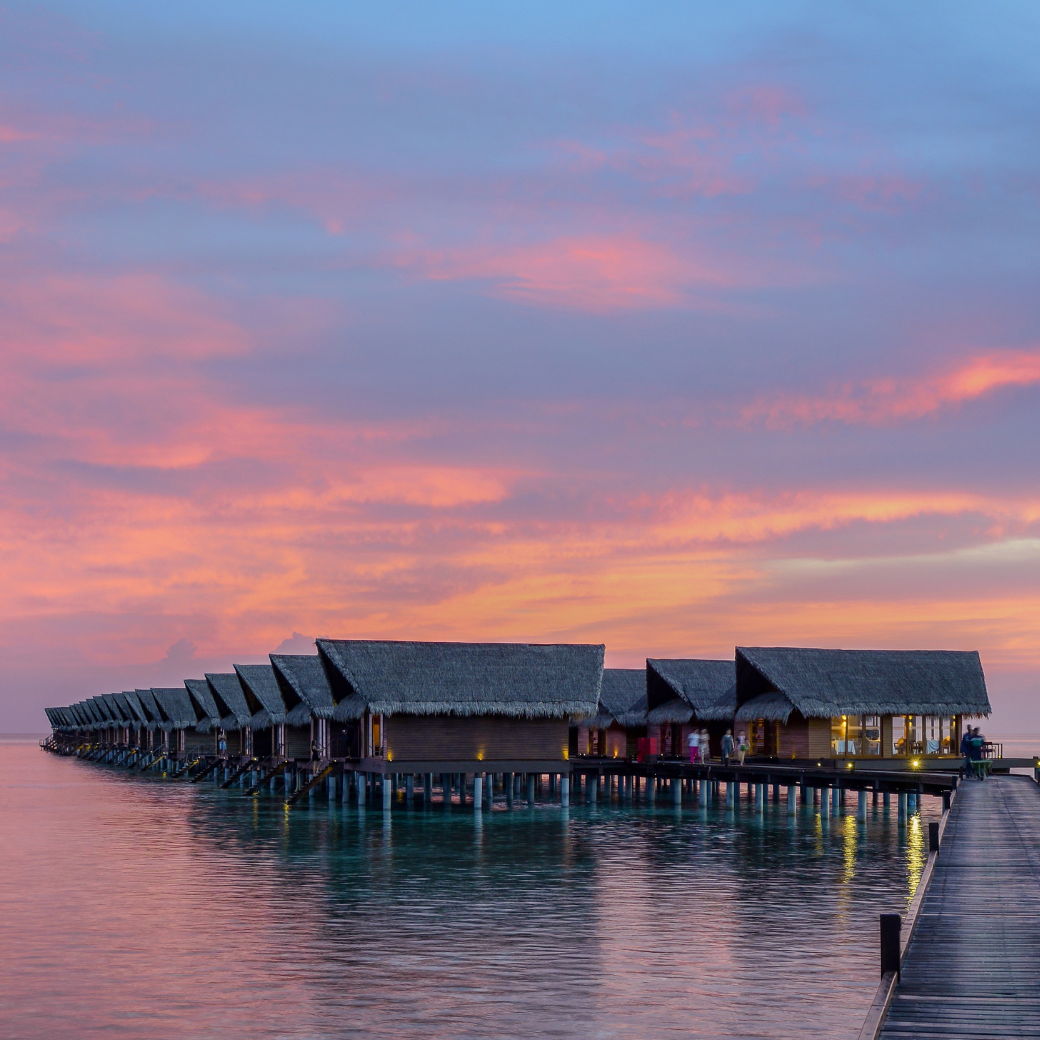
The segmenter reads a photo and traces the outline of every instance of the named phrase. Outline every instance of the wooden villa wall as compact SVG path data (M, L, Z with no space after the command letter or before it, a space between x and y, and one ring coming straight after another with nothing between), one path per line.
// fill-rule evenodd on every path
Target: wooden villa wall
M568 745L568 723L566 719L521 719L494 717L414 716L394 716L385 719L388 755L397 760L476 760L565 760Z
M185 731L185 754L215 754L215 738L213 733L199 733L193 728Z
M309 724L305 726L285 726L285 756L290 759L309 759L311 752L311 728Z
M787 723L778 726L778 756L780 760L795 758L830 757L831 753L830 736L830 719L806 719L796 713L791 715Z

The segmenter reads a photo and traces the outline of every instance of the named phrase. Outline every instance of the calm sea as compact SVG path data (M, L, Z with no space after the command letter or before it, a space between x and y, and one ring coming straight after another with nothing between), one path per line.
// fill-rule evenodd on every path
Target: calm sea
M863 826L851 815L824 821L806 809L791 821L782 802L759 817L745 807L734 816L721 809L522 808L474 816L473 810L368 812L322 800L288 813L270 799L255 801L203 784L167 783L43 753L31 742L0 742L0 942L4 968L0 999L0 1037L13 1038L397 1038L470 1038L855 1037L876 987L878 913L904 909L924 861L921 820L905 828L879 808ZM929 798L924 818L937 818Z

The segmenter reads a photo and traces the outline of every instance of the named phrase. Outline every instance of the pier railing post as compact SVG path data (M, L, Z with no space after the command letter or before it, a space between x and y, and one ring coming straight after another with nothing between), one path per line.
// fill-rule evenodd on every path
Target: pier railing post
M901 918L899 914L880 914L880 937L881 971L882 977L889 972L895 972L898 979L900 975L900 946Z
M939 822L932 821L928 823L929 843L929 852L938 852L940 844L939 833Z

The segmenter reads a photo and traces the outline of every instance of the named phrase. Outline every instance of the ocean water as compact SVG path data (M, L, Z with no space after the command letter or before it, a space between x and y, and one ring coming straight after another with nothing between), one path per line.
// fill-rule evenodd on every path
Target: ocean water
M905 910L925 860L924 820L939 817L933 799L904 828L880 807L859 825L850 794L849 815L824 820L807 808L790 821L783 801L759 816L745 804L735 815L722 807L540 807L475 815L471 809L367 810L323 800L286 812L277 799L249 799L211 784L171 783L44 753L32 742L0 742L0 941L4 967L0 1003L2 1038L359 1038L537 1038L802 1037L855 1038L878 983L878 913Z

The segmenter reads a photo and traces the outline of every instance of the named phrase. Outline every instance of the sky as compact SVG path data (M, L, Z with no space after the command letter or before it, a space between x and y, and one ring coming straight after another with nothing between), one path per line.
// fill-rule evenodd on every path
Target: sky
M191 677L328 637L605 642L608 666L640 667L647 656L732 657L735 645L978 649L994 706L990 730L1040 733L1040 115L1039 8L1029 3L439 3L92 3L7 3L0 18L0 731L42 730L44 705Z

